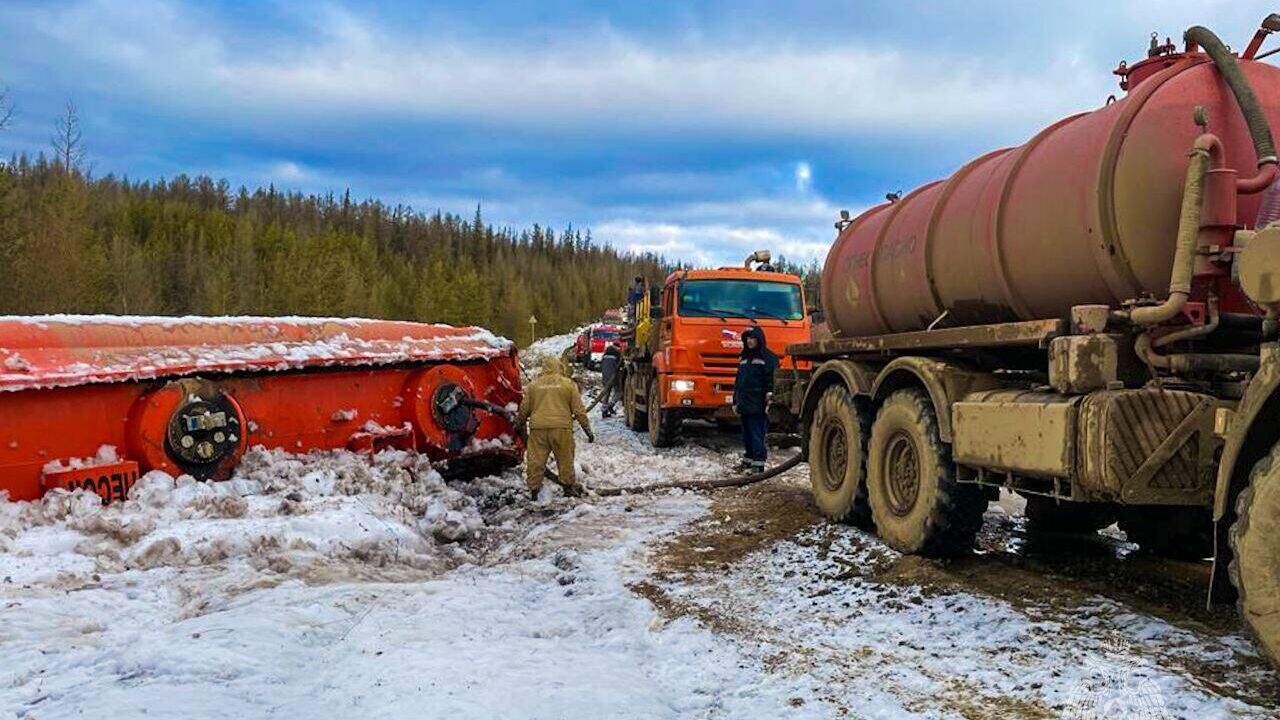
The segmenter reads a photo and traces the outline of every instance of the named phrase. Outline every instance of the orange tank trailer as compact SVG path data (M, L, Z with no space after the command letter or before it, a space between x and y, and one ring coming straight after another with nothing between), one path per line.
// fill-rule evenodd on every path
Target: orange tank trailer
M403 322L293 318L146 318L79 316L0 317L0 488L12 500L33 500L52 487L92 489L107 502L123 498L137 477L153 469L217 481L228 478L248 447L260 445L295 452L340 449L372 452L389 446L423 452L447 474L475 473L517 463L523 450L508 413L521 396L517 355L512 343L480 329Z

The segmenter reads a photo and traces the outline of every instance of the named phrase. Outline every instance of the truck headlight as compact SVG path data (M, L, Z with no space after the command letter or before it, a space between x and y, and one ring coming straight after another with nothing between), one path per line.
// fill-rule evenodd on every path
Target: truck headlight
M672 392L692 392L695 388L695 383L691 380L672 380L670 388Z

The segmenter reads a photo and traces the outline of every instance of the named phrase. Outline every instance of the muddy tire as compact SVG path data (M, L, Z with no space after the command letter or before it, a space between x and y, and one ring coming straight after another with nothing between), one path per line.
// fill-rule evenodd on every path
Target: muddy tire
M1118 521L1113 507L1102 504L1064 501L1060 502L1048 497L1029 495L1026 499L1025 516L1028 522L1028 529L1035 533L1092 534Z
M873 524L866 491L866 469L867 445L871 430L871 413L860 406L845 387L833 386L825 391L817 404L810 427L808 454L813 499L822 513L830 520L849 523L870 530Z
M635 373L630 372L626 374L624 382L623 397L624 423L630 429L637 432L645 431L648 427L647 414L636 401L636 383L638 379Z
M1248 486L1241 493L1236 502L1237 518L1229 533L1233 557L1229 567L1229 574L1238 594L1238 606L1241 617L1274 664L1280 665L1280 585L1280 442L1262 459L1253 468Z
M971 551L988 503L979 486L958 484L949 448L940 438L934 408L928 396L919 390L909 389L894 392L880 408L873 424L868 447L867 482L868 497L878 534L887 545L901 552L932 557L956 556Z
M682 421L677 413L661 407L661 394L656 384L660 381L655 380L649 389L648 398L648 435L651 445L655 448L665 448L673 446L678 439Z
M1190 560L1207 558L1213 555L1214 533L1211 512L1208 508L1192 507L1163 507L1136 506L1124 508L1118 520L1119 528L1124 531L1129 541L1137 544L1142 551L1161 557Z

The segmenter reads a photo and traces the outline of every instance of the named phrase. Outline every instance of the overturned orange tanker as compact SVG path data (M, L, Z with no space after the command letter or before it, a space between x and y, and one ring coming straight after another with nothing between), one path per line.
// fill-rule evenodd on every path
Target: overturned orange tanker
M94 316L0 317L0 489L12 500L32 500L54 487L91 489L107 502L123 498L139 474L155 470L213 480L228 479L247 448L258 445L296 452L338 449L372 452L393 447L425 453L447 474L477 473L516 463L522 447L510 419L521 392L515 345L482 329L392 321L300 318L161 318Z

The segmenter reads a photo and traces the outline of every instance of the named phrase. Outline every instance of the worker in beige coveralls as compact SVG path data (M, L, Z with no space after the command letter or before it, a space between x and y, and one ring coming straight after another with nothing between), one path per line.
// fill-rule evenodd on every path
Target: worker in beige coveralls
M527 421L526 477L532 500L536 500L541 489L548 456L554 454L561 484L566 495L576 497L582 494L581 486L575 482L573 421L576 419L583 429L589 442L594 442L594 436L577 386L565 375L561 361L552 355L543 360L540 375L525 387L516 422L516 428L524 428Z

